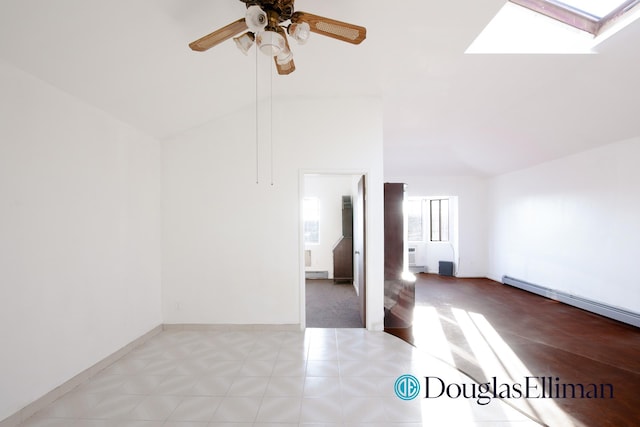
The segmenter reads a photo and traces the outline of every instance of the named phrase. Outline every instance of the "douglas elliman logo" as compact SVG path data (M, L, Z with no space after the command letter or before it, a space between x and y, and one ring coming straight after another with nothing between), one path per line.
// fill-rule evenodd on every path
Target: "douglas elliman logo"
M522 382L506 383L498 382L497 377L493 377L486 383L448 383L436 376L424 376L424 388L421 383L414 375L402 375L395 381L394 390L397 397L403 400L413 400L419 396L422 388L424 390L423 397L427 399L443 398L458 399L474 399L478 405L486 405L496 398L507 399L614 399L614 389L613 384L577 383L563 383L559 377L544 377L528 376L523 378Z
M411 375L401 375L396 381L394 385L394 390L396 394L400 399L405 400L413 400L419 395L420 391L420 383L417 378Z

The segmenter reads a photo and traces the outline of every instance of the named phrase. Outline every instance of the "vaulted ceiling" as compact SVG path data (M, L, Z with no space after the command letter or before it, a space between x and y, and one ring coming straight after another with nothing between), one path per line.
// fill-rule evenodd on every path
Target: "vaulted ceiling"
M273 75L273 97L376 96L383 100L385 175L457 175L490 176L515 170L593 147L640 135L637 107L640 96L640 19L598 47L596 55L465 55L465 50L504 4L505 0L463 1L406 0L401 2L374 0L296 0L296 9L368 27L367 39L358 47L314 34L306 45L291 44L298 71L288 76ZM256 102L256 56L244 56L230 40L204 53L191 52L188 43L245 15L245 5L237 0L55 0L3 0L0 4L0 59L5 61L160 139L165 138ZM258 73L271 73L269 67L257 67Z

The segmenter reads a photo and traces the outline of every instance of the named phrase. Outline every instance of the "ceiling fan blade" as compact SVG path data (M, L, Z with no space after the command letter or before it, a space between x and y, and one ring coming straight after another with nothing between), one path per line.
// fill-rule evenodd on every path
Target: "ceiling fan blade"
M243 31L249 30L244 18L237 20L189 44L190 48L195 51L205 51L215 46L220 43L229 39Z
M304 22L308 23L312 32L354 44L360 44L366 37L366 28L364 27L343 22L304 12L295 12L290 20L294 23Z

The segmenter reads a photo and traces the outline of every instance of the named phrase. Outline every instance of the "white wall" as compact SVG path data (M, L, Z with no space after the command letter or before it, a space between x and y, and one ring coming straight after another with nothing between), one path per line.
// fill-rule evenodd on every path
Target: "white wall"
M273 134L273 186L271 180L269 132L260 121L259 184L256 184L254 109L240 111L164 142L163 159L163 302L164 318L167 323L274 324L299 324L302 320L304 270L301 229L301 189L305 172L341 172L366 173L368 181L368 265L369 307L368 328L382 330L383 320L382 149L382 109L379 99L364 97L360 99L329 98L316 100L297 99L293 102L274 99ZM262 107L262 118L270 112Z
M637 164L640 157L640 137L605 146L493 179L491 183L490 226L490 261L489 276L496 281L507 275L536 284L640 313L640 283L635 272L640 254L640 171Z
M451 196L457 198L457 236L453 236L452 244L456 245L457 240L455 267L457 277L486 277L487 273L487 194L487 179L474 177L402 176L399 177L385 177L385 182L402 182L407 184L406 197L430 197ZM447 244L437 244L438 248L430 248L436 250L438 255L451 257L451 246ZM431 269L438 267L433 263L429 272L438 272Z
M318 175L314 174L305 176L304 189L305 197L316 197L319 201L320 220L319 237L319 244L305 244L305 250L311 251L311 266L305 267L305 271L328 271L329 278L333 278L333 248L342 237L342 196L351 196L353 201L352 187L352 175Z
M99 111L0 61L0 228L0 415L0 421L161 323L160 280L160 152L158 143Z

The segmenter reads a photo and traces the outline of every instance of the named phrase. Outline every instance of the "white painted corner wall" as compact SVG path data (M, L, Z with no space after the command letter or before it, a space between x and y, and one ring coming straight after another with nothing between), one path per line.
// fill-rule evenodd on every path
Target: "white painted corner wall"
M160 297L160 143L100 111L13 67L0 61L0 259L0 421L162 323Z
M489 231L489 277L498 281L505 275L588 299L640 313L640 283L634 271L640 254L640 169L637 164L640 157L640 137L603 146L528 169L500 176L491 180L490 190Z
M273 130L269 129L269 102L261 105L256 175L256 148L255 109L242 110L163 142L163 314L166 323L266 324L302 324L304 273L303 245L301 229L302 178L305 172L366 173L368 184L368 284L370 291L368 327L379 331L383 326L383 306L382 127L382 107L379 99L365 97L353 99L333 98L309 100L273 100Z
M380 100L371 98L282 101L274 104L274 123L291 123L287 128L273 129L273 146L261 136L258 158L260 162L256 184L255 132L247 123L248 109L161 143L98 110L13 67L0 62L0 119L0 302L0 334L3 350L0 355L0 421L160 324L173 323L301 324L303 273L300 219L302 170L331 171L365 174L369 185L368 238L369 330L383 329L382 272L383 259L382 206L382 110Z

